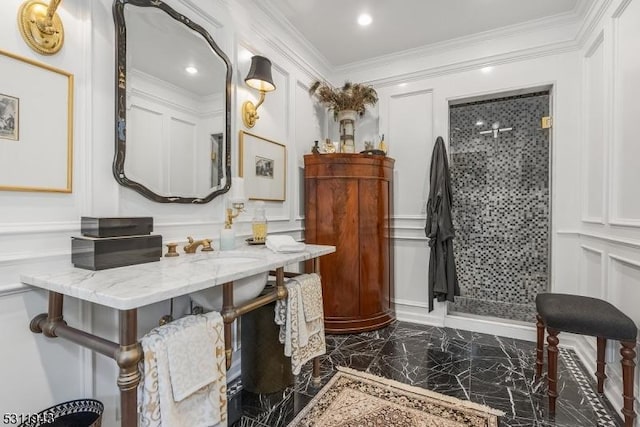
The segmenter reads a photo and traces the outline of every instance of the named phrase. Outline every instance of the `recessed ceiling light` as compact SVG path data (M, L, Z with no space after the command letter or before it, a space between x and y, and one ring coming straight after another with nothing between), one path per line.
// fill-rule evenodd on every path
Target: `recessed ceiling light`
M198 73L198 69L196 67L192 66L187 66L185 69L186 72L193 75Z
M362 26L367 26L371 24L372 22L372 17L368 14L364 13L360 15L359 16L357 20L358 24Z
M492 71L493 69L493 67L489 66L487 66L482 68L481 67L481 71L484 73L488 73Z

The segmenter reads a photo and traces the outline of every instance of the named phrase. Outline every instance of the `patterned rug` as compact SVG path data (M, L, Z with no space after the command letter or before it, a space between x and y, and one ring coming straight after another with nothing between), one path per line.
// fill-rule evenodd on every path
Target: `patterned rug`
M498 416L505 415L500 411L471 402L462 400L373 375L338 366L338 371L289 425L289 427L307 426L322 427L344 427L367 426L392 427L458 427L467 426L498 427Z

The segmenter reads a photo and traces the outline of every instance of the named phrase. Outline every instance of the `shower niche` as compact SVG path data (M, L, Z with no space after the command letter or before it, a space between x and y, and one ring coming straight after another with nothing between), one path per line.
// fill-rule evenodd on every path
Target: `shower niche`
M450 138L450 168L453 197L453 216L456 233L454 251L461 294L447 309L451 312L496 317L530 323L535 317L535 296L549 290L550 262L550 130L542 127L542 118L550 116L550 92L546 90L529 93L454 103L449 106Z

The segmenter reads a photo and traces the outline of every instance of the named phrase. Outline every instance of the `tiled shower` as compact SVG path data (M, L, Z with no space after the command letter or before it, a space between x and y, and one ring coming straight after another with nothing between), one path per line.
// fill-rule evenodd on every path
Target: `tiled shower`
M529 94L460 104L450 106L450 167L453 198L453 217L456 234L454 241L454 251L461 294L449 307L449 311L531 322L535 317L535 295L549 289L550 259L550 151L549 129L542 129L541 118L549 116L550 92L537 92Z

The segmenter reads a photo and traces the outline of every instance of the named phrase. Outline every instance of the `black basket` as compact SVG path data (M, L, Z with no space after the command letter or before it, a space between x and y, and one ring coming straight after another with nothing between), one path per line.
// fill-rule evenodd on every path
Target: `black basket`
M101 402L91 399L81 399L63 403L53 406L33 415L18 427L100 427L104 406Z

